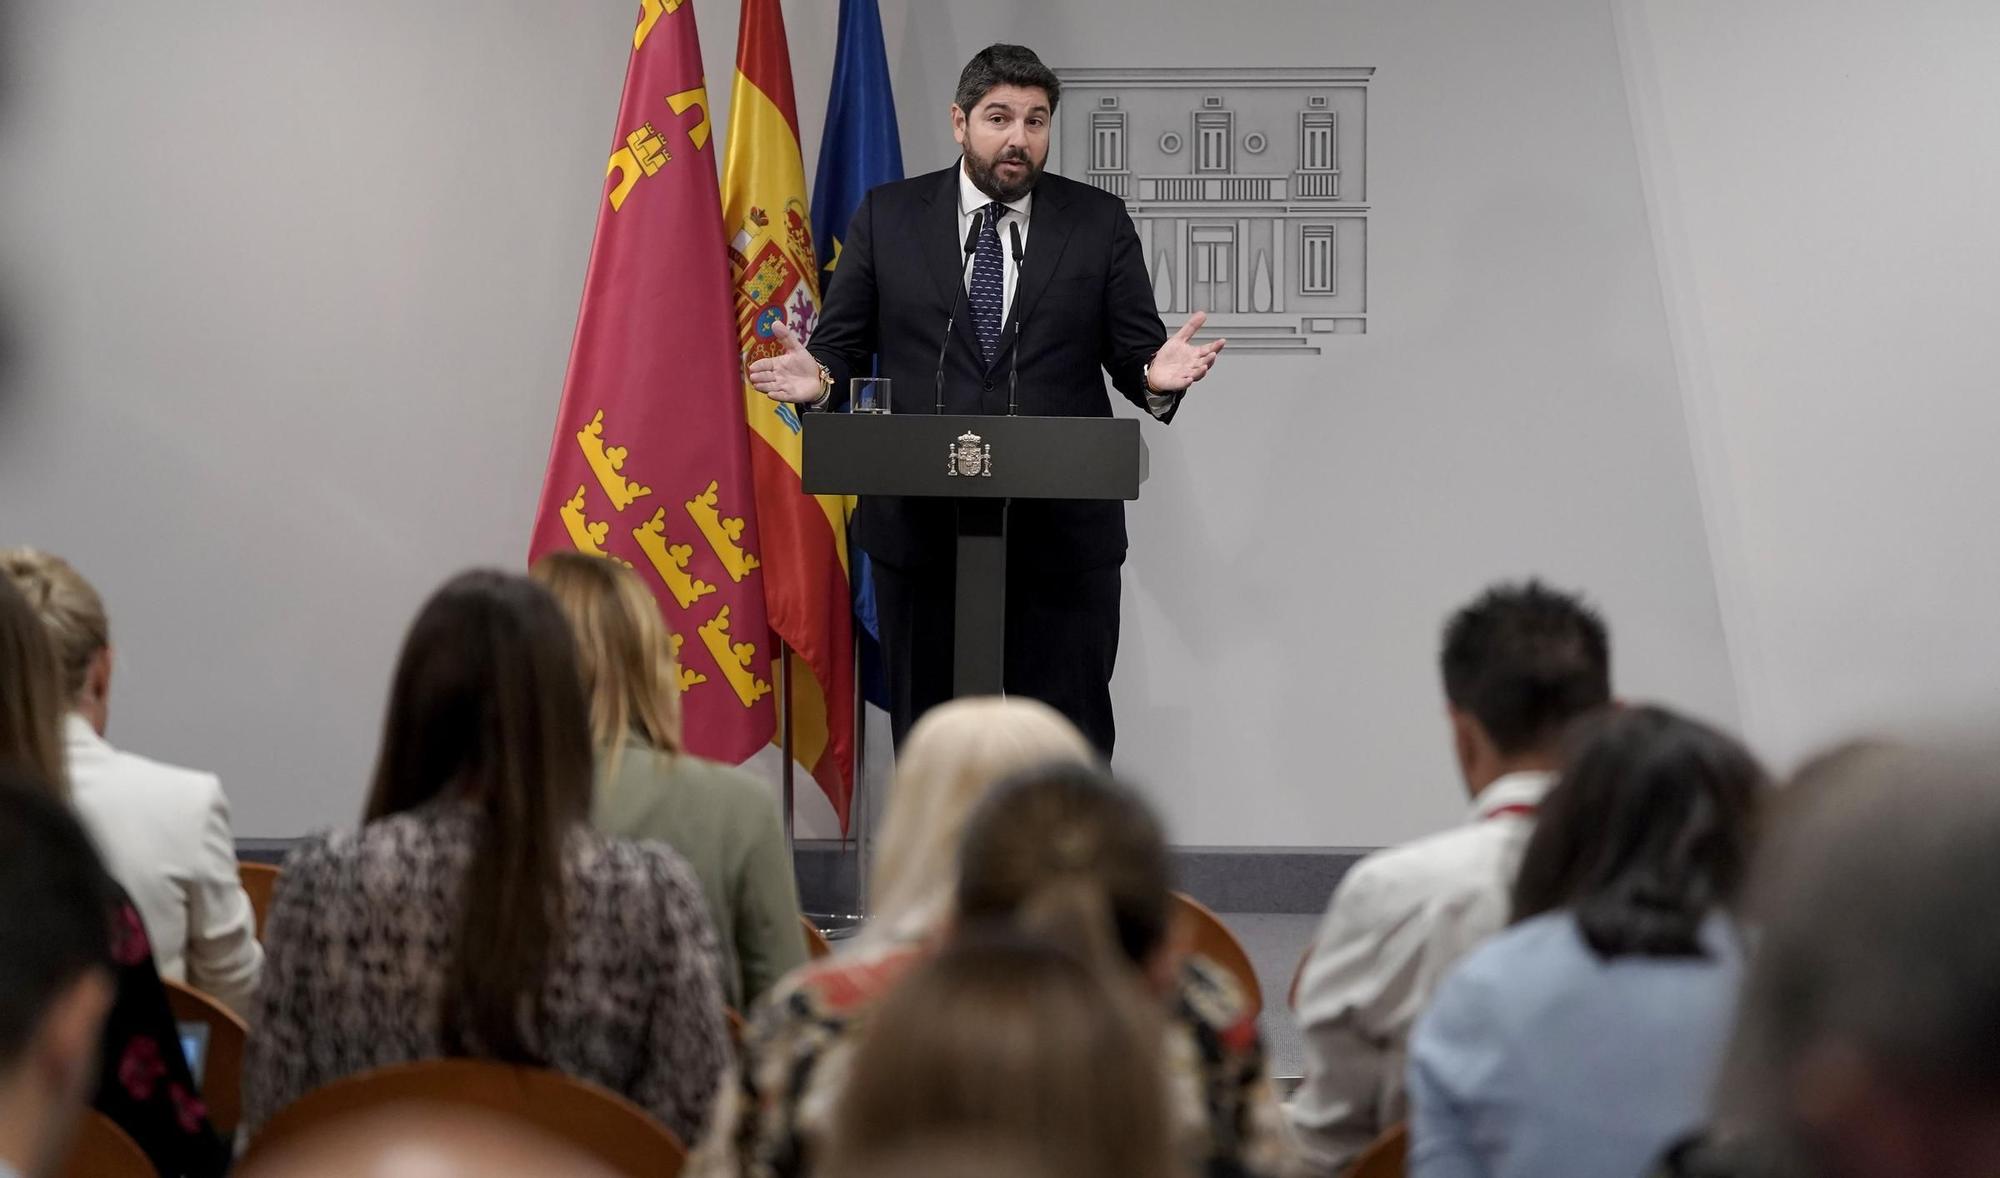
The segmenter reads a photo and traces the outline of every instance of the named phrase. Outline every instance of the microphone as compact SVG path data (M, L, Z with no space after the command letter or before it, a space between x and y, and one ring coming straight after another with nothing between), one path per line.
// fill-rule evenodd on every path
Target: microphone
M1018 405L1016 401L1020 344L1023 313L1015 317L1014 328L1013 350L1010 359L1008 416L1016 415ZM1011 249L1016 275L1015 282L1017 299L1019 291L1024 252L1018 222L1009 222Z
M943 416L945 399L944 388L945 363L958 310L965 300L971 262L977 247L985 213L983 209L976 212L969 227L962 249L963 255L961 278L941 344L934 380L935 390L935 413Z

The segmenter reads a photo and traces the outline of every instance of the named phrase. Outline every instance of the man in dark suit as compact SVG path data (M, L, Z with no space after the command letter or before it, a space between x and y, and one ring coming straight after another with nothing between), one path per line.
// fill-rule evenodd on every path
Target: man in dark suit
M1012 372L1018 367L1019 413L1037 416L1111 417L1104 381L1162 422L1171 421L1187 388L1207 373L1225 341L1194 344L1202 313L1169 338L1158 315L1138 237L1119 197L1044 171L1060 82L1030 49L996 44L975 55L962 72L950 117L963 159L946 170L876 187L863 199L844 238L819 322L807 345L778 325L785 353L750 365L750 383L774 399L820 408L838 408L853 376L870 374L871 357L893 384L896 412L930 412L941 332L954 320L944 362L944 411L953 414L1005 414ZM1073 720L1108 758L1115 734L1109 692L1119 628L1120 571L1127 545L1122 502L1022 499L1009 506L1004 680L1007 692L1045 700ZM857 540L872 560L897 743L924 710L951 696L955 562L954 504L950 501L875 497L860 503Z

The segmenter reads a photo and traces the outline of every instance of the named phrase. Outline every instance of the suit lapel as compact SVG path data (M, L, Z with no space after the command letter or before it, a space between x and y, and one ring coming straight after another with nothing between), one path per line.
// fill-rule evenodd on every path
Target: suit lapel
M1037 186L1031 213L1031 228L1025 243L1023 263L1016 282L1015 295L1002 329L1001 344L995 355L994 367L998 367L1016 341L1016 326L1024 316L1031 314L1057 268L1072 227L1072 218L1060 186L1045 179Z
M955 305L963 292L962 279L964 260L962 249L963 242L958 223L958 165L936 174L939 182L933 187L920 229L924 254L940 300L947 309Z

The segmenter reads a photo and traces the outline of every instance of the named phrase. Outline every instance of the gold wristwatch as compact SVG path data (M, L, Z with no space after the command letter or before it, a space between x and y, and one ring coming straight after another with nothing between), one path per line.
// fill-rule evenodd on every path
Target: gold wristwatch
M828 402L835 383L835 379L828 368L823 362L818 365L821 387L821 391L819 397L809 405L813 408L820 408L825 406Z

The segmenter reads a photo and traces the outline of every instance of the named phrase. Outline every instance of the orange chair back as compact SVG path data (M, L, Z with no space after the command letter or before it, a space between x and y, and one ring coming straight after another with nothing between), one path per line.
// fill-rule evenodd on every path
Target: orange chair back
M1214 912L1184 893L1174 892L1175 919L1180 925L1184 941L1193 952L1207 958L1231 976L1242 990L1249 1005L1249 1016L1254 1018L1261 1013L1263 1003L1260 983L1254 967L1240 942Z
M94 1110L86 1110L79 1123L69 1156L60 1174L60 1178L157 1178L157 1172L140 1146L122 1129L103 1114Z
M273 865L250 862L239 862L239 878L253 909L256 935L259 941L263 939L274 890L281 873L279 868Z
M821 930L802 914L800 920L807 945L810 960L819 960L832 955L832 946Z
M205 1023L210 1031L200 1084L202 1096L207 1106L210 1123L225 1140L232 1138L241 1120L243 1063L248 1034L246 1023L214 997L179 982L163 979L171 1012L176 1021Z
M1346 1178L1404 1178L1406 1170L1407 1144L1407 1126L1400 1123L1391 1127L1365 1149L1346 1174Z
M445 1104L481 1109L534 1128L574 1147L627 1178L676 1178L686 1158L682 1142L639 1107L609 1090L557 1072L478 1060L452 1059L398 1065L350 1076L310 1092L273 1116L261 1129L244 1157L242 1168L248 1170L261 1155L348 1116L405 1103Z

